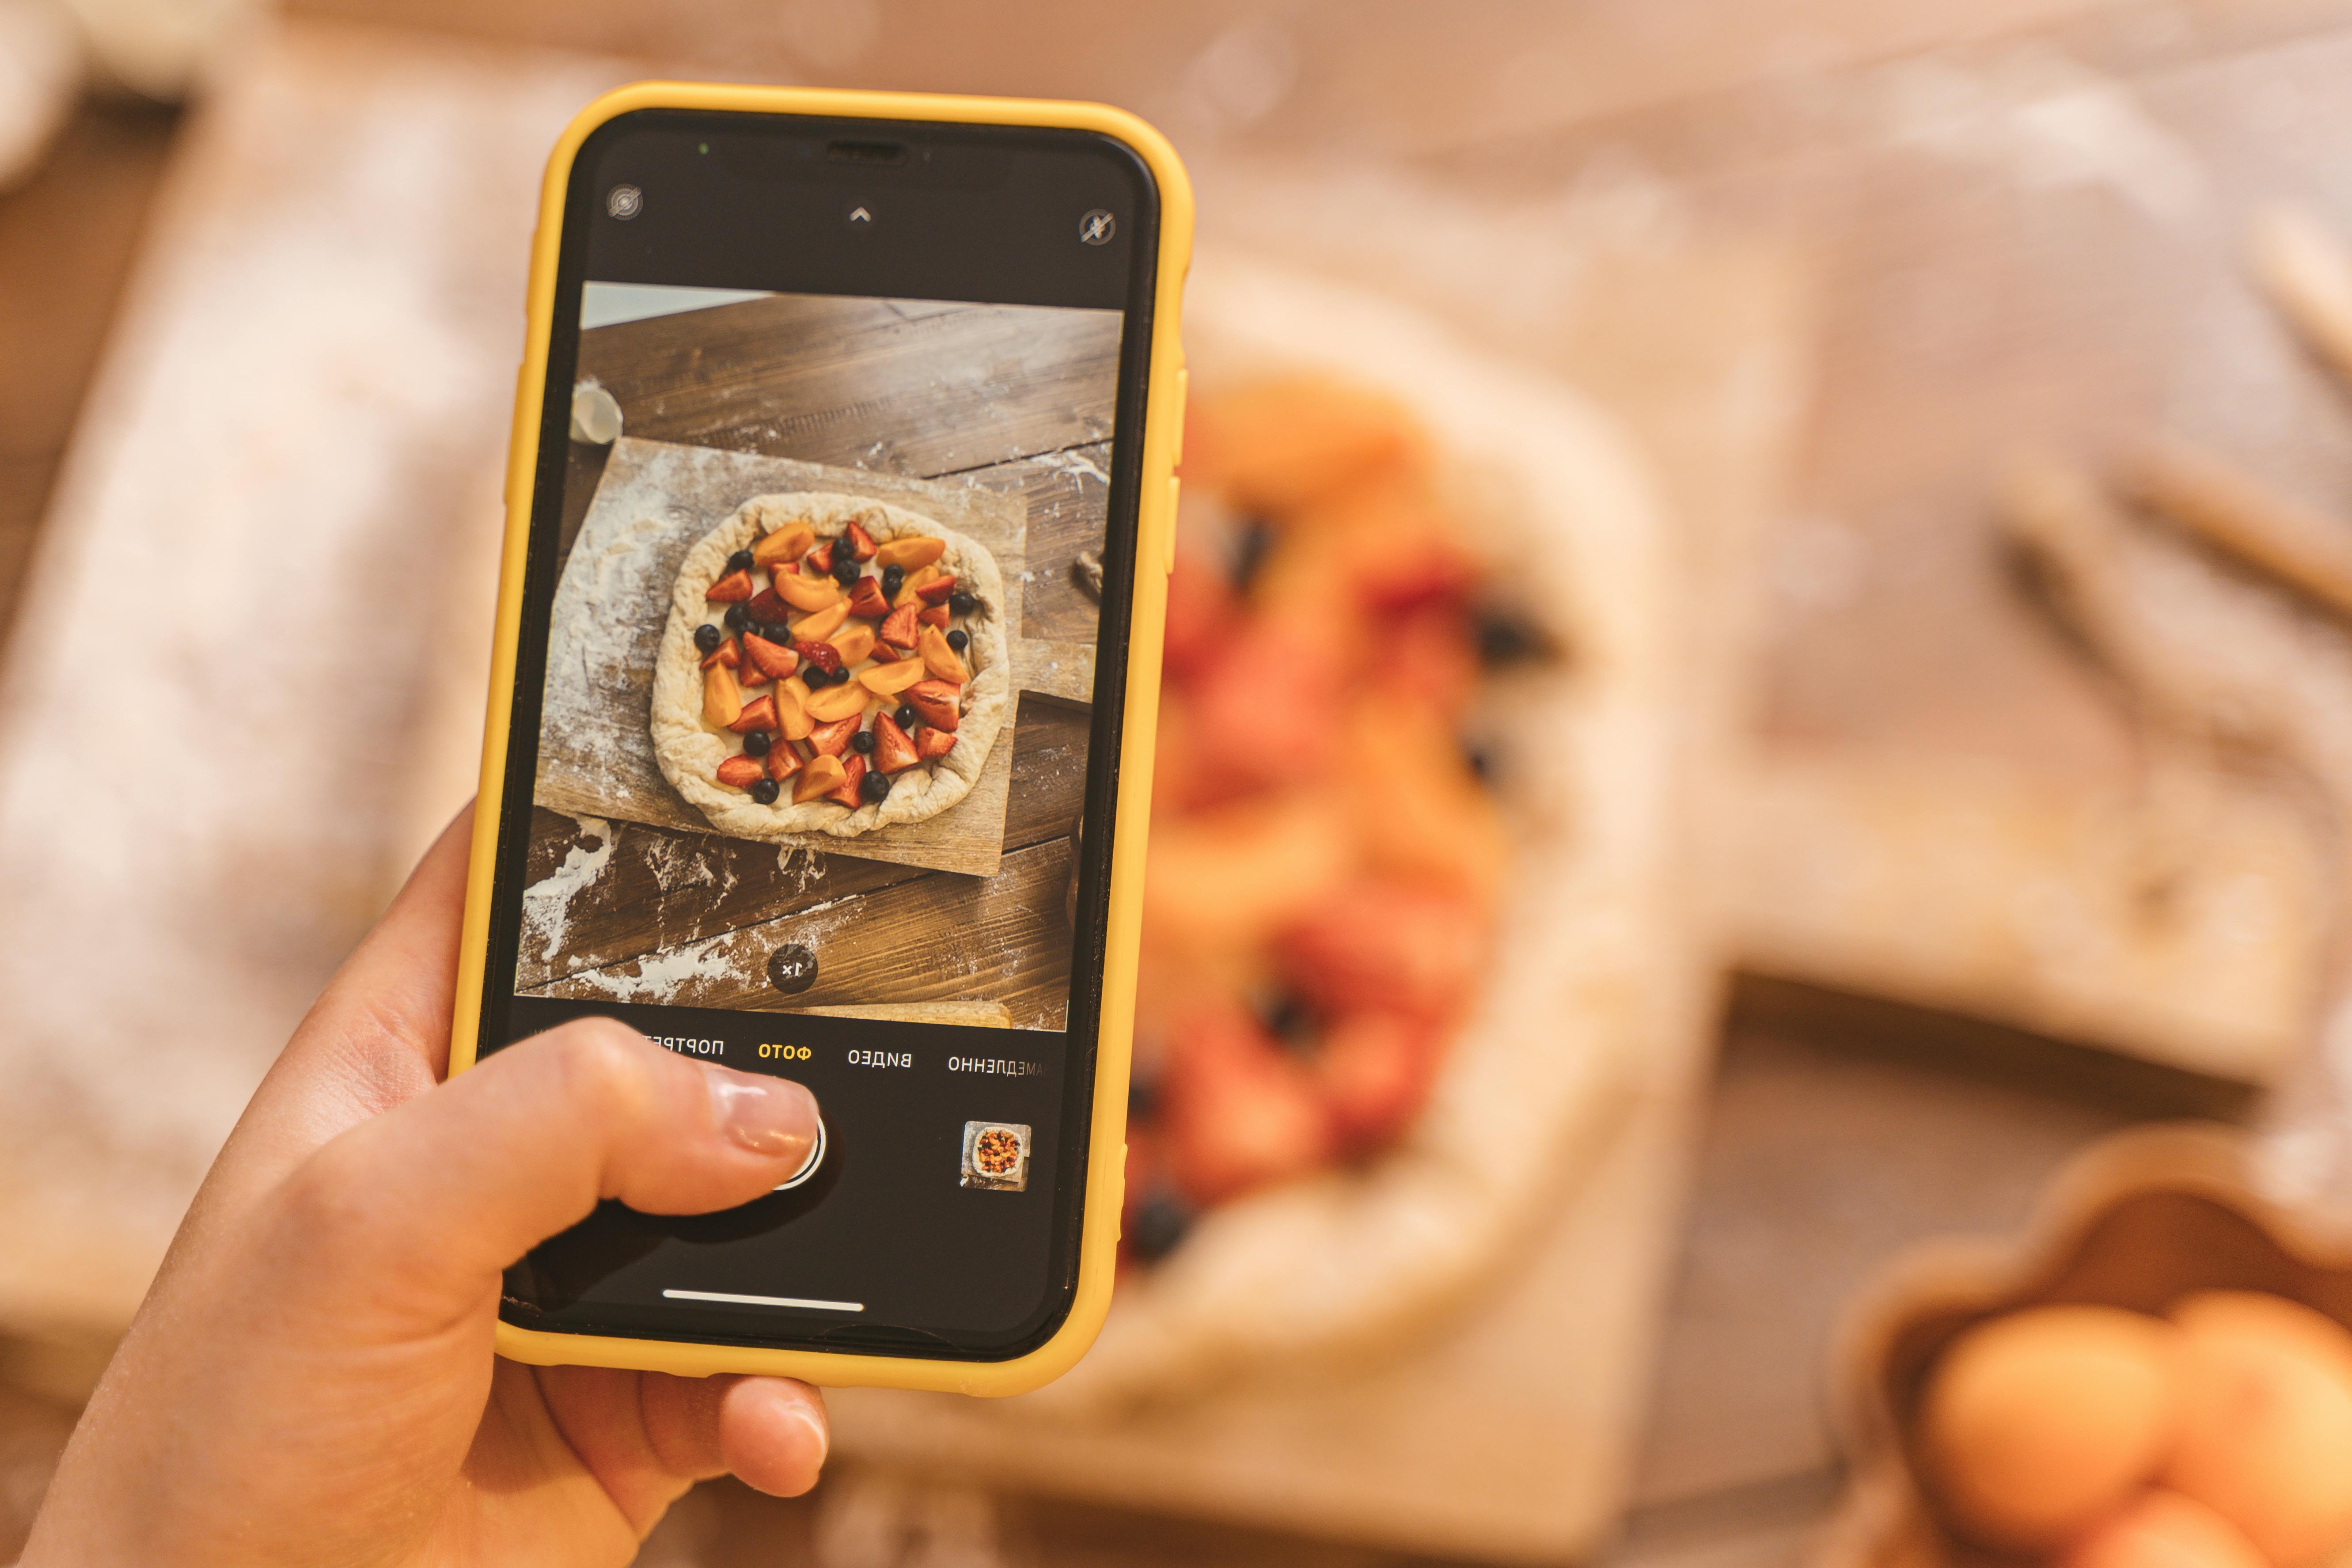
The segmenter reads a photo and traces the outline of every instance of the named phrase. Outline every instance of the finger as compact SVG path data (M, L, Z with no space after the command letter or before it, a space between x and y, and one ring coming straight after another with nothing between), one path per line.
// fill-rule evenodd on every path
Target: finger
M391 1313L408 1330L477 1311L506 1267L540 1241L584 1218L600 1199L616 1199L643 1213L687 1215L735 1206L761 1194L802 1168L818 1136L818 1108L806 1089L786 1079L747 1074L677 1057L611 1019L584 1018L505 1049L428 1094L343 1132L308 1159L288 1183L281 1226L289 1265L351 1297L345 1309L362 1315Z
M794 1381L764 1377L742 1379L723 1394L719 1412L719 1456L726 1469L755 1489L780 1497L796 1497L814 1487L829 1451L829 1422L822 1397L812 1386Z

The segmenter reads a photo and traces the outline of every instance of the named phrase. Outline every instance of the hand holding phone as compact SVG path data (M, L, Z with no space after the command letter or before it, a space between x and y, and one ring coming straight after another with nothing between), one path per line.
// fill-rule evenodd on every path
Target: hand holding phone
M654 85L607 98L575 123L551 163L518 415L497 670L452 1061L458 1068L567 1020L606 1015L696 1059L803 1082L824 1106L821 1144L775 1191L725 1214L679 1220L612 1202L509 1270L499 1344L515 1359L1009 1393L1044 1382L1082 1353L1107 1307L1117 1229L1141 856L1181 393L1174 326L1191 223L1181 169L1148 127L1096 106Z

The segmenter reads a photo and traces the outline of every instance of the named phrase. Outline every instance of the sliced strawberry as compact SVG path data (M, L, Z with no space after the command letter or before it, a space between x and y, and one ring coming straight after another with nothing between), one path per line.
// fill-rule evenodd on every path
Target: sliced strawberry
M873 723L873 768L886 774L894 774L912 765L919 760L919 754L914 742L887 713L876 715Z
M915 589L916 597L927 605L943 605L956 589L957 578L951 575L942 575L922 584Z
M754 595L754 584L748 571L738 571L726 574L706 590L706 601L717 603L729 603L747 601Z
M1269 1036L1248 1011L1230 1002L1195 1006L1175 1021L1160 1097L1171 1165L1183 1192L1196 1203L1210 1204L1312 1173L1328 1163L1336 1149L1334 1130L1317 1087L1305 1068Z
M1445 1016L1465 1004L1484 966L1487 931L1481 904L1465 894L1437 883L1367 875L1335 889L1316 908L1276 935L1276 958L1293 987L1325 1012L1337 1015L1370 1007L1433 1019Z
M959 705L961 689L943 680L933 679L919 682L907 689L904 694L905 700L914 707L926 724L943 731L955 731L960 721Z
M853 520L846 524L843 541L850 549L853 558L860 562L870 560L877 554L877 547L876 542L858 522Z
M717 770L717 782L733 788L745 789L763 776L763 765L760 760L747 755L735 754L721 760Z
M938 728L926 727L919 729L914 740L919 757L923 760L935 760L947 754L955 745L957 737L953 732Z
M877 619L887 616L891 613L890 606L883 593L878 580L871 576L864 576L859 579L852 590L847 611L854 616Z
M845 771L839 758L827 754L812 757L799 774L792 791L794 804L803 804L824 796L839 784Z
M740 686L747 689L756 689L767 685L773 678L747 662L740 665L736 671Z
M802 769L803 759L794 746L785 740L779 737L773 743L765 759L765 771L768 777L780 783L791 777Z
M944 629L948 626L951 614L946 605L938 605L923 609L918 618L921 625Z
M917 626L918 607L910 603L891 611L877 628L877 637L880 641L902 651L912 650L917 645L918 632Z
M852 752L841 759L844 775L838 785L825 794L825 798L835 801L854 810L864 805L859 793L859 787L867 771L866 757Z
M1324 1032L1313 1068L1340 1142L1349 1152L1364 1152L1386 1144L1404 1131L1424 1105L1441 1058L1446 1035L1440 1026L1427 1020L1391 1012L1361 1012L1340 1016Z
M705 670L722 665L730 669L740 668L740 656L732 639L721 643L720 647L700 661L700 668Z
M772 678L781 678L792 675L798 669L800 658L793 649L755 633L747 632L741 639L744 653L750 664Z
M1163 668L1171 681L1189 679L1227 638L1235 611L1233 593L1225 574L1204 567L1195 559L1181 552L1168 580L1164 637Z
M844 667L840 653L829 644L822 641L802 639L794 642L792 650L802 661L832 674L839 672Z
M737 719L727 727L738 733L744 733L756 730L774 731L781 728L776 702L772 696L763 695L746 704Z
M841 756L847 751L851 738L859 727L859 721L856 716L816 726L808 738L813 748L820 755Z
M779 626L787 623L794 614L793 608L772 588L763 588L746 604L745 614L752 621L765 626Z
M829 542L816 547L802 557L802 564L804 572L814 575L830 576L834 567L834 542Z

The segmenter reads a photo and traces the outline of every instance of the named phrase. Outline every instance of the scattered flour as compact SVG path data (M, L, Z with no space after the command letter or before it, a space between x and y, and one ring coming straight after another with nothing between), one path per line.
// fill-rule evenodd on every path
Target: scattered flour
M616 838L611 825L604 819L584 816L574 818L583 838L595 840L593 849L584 843L572 845L562 865L548 878L524 890L524 947L538 942L542 962L555 962L570 924L570 902L577 893L598 880L611 860Z

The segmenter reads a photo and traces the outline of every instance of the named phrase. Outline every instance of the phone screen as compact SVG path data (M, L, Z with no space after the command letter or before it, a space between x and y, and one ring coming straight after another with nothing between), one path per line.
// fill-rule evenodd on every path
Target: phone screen
M791 1184L738 1210L678 1219L607 1205L509 1270L503 1313L535 1330L979 1359L1013 1357L1051 1337L1073 1298L1088 1140L1159 210L1149 171L1120 143L1084 132L649 110L610 121L579 153L567 197L530 537L481 1037L484 1053L588 1013L616 1016L675 1052L805 1082L824 1110L823 1147Z

